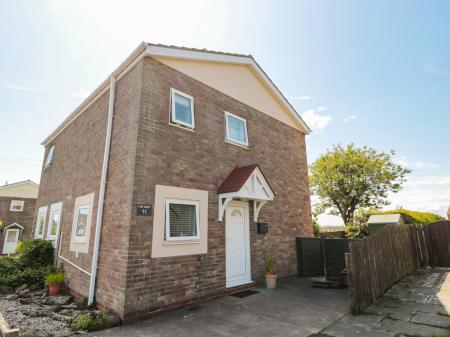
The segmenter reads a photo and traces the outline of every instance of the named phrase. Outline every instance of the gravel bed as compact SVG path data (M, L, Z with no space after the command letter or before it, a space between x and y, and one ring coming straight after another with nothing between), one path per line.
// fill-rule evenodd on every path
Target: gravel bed
M33 303L24 304L20 302L20 299L10 300L0 297L0 311L10 326L20 328L21 333L21 337L51 337L49 336L57 337L70 336L73 334L70 328L70 323L53 318L54 313L52 310L56 306L45 305Z

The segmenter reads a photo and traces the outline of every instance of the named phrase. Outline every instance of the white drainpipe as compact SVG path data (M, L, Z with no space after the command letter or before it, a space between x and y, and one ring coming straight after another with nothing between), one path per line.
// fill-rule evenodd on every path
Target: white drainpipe
M115 79L114 75L111 75L110 80L110 91L108 112L108 116L106 138L105 144L101 178L97 211L96 226L91 269L88 300L88 305L92 304L95 296L96 280L101 231L105 194L105 190L109 158L111 139L112 126L114 110L115 88Z

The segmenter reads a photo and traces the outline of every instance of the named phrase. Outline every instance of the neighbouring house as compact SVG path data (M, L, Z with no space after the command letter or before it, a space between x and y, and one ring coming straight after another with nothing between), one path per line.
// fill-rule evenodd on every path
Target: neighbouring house
M397 213L393 214L379 214L371 215L369 218L367 223L368 227L369 234L373 234L374 233L388 224L403 224L405 223L404 219L401 214Z
M18 242L32 238L33 222L37 197L38 193L39 185L29 180L0 186L0 254L10 254L15 252Z
M321 237L326 237L330 238L332 237L339 238L343 238L345 237L345 233L346 231L345 226L320 226L319 235Z
M295 236L312 236L310 200L305 142L308 127L251 56L142 43L57 129L44 140L45 156L37 206L36 236L57 239L58 261L65 270L68 288L76 295L86 297L90 304L95 299L97 305L109 308L126 320L226 294L248 286L254 281L262 278L265 270L263 258L265 249L272 245L277 247L276 270L281 277L296 274ZM46 223L57 218L54 232L49 237Z

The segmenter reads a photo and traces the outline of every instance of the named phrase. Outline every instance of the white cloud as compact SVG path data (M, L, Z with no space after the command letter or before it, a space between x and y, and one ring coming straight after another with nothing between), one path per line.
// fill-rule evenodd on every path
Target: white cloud
M438 168L441 166L440 165L431 161L423 161L419 160L411 161L406 157L404 156L400 158L395 160L396 163L405 167L412 169L431 169Z
M303 101L305 100L309 100L312 98L309 96L287 96L288 99L293 100Z
M321 130L325 129L332 120L332 117L328 115L320 115L319 112L323 112L327 110L327 108L325 107L318 107L316 108L310 109L301 114L302 117L310 128L313 130L321 131Z
M1 86L8 89L23 91L44 91L41 89L35 88L27 86L13 84L7 83L0 83Z
M450 176L411 176L408 181L404 185L404 189L396 194L392 194L389 198L391 202L390 208L401 206L401 207L414 210L430 212L445 216L449 205L450 205Z
M89 94L89 91L86 90L81 88L81 89L77 90L79 91L75 91L69 90L68 92L72 95L76 97L86 98Z
M347 117L342 120L347 123L348 122L352 120L355 120L357 117L355 115L351 115Z
M444 76L448 74L449 74L449 72L448 70L438 66L434 65L430 63L425 63L423 66L424 71L428 74L430 75L437 76Z

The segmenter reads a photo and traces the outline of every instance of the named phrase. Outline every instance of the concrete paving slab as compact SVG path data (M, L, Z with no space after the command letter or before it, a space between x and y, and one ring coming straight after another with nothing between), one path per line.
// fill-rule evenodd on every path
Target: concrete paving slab
M255 289L260 293L241 299L229 296L202 304L196 311L180 309L116 328L89 334L85 336L120 337L217 337L249 337L253 336L264 337L283 336L287 337L296 336L303 337L319 331L347 313L349 309L348 294L345 289L320 289L310 287L311 280L296 277L281 281L278 288L272 291L262 288Z
M449 328L450 326L450 317L448 316L439 315L419 312L420 313L415 314L411 320L411 322L429 325L445 328Z
M353 325L347 324L339 321L334 323L322 331L321 333L329 336L338 337L391 337L393 334L386 332L377 330L362 326L357 327Z
M393 334L404 334L416 336L444 336L447 334L447 330L445 329L424 325L407 322L399 320L395 320L386 318L378 325L378 329L383 331L390 332Z

